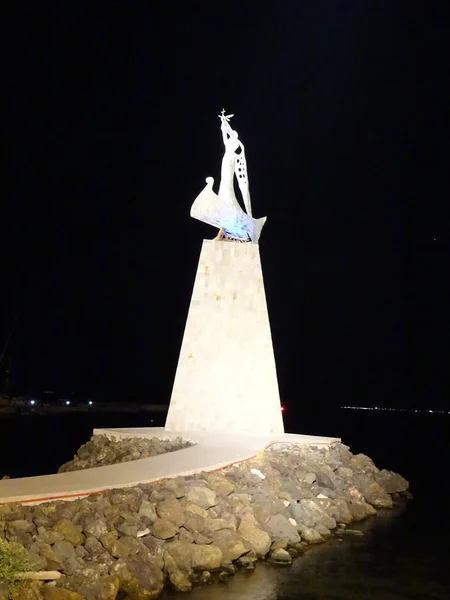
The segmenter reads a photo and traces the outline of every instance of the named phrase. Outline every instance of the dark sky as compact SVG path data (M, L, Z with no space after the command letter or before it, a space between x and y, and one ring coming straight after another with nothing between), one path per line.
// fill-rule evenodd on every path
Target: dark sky
M223 107L236 114L233 122L245 144L254 214L269 216L260 243L282 398L289 408L317 405L364 404L395 406L449 406L449 297L445 289L449 268L449 105L447 53L450 49L449 11L446 2L336 1L152 2L16 2L6 23L8 47L3 127L7 156L1 224L1 307L5 322L0 341L2 345L16 317L10 355L13 390L37 393L45 389L159 403L168 403L202 239L216 235L213 229L189 219L190 206L208 175L219 176L222 147L217 115Z

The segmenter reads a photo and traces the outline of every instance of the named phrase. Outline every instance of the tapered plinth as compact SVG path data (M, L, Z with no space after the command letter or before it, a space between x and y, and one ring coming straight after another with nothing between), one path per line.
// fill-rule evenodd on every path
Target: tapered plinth
M256 435L280 434L284 432L273 348L258 244L205 240L202 247L165 428L168 432L196 431Z

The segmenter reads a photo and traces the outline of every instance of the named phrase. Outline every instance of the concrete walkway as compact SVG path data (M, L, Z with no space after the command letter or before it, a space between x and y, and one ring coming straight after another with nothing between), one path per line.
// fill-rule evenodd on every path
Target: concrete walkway
M197 444L182 450L120 464L58 474L5 480L0 481L0 504L14 502L33 504L53 500L69 500L100 492L107 489L130 487L140 484L150 483L166 478L191 475L203 471L213 471L250 459L269 446L275 444L328 445L339 442L339 438L289 434L261 437L182 432L183 433L168 433L162 428L132 428L128 429L95 429L93 434L104 434L110 438L149 437L157 437L161 439L171 439L182 437Z

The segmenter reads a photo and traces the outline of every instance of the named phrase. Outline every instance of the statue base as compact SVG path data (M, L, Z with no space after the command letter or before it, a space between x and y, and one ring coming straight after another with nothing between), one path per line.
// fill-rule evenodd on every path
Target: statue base
M199 261L165 428L166 432L215 432L251 435L267 435L284 433L275 362L258 245L226 241L204 240Z

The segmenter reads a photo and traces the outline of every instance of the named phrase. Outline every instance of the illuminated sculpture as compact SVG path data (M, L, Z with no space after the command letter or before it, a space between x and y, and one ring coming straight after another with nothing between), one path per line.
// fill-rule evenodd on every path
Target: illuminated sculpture
M201 193L196 198L191 208L191 217L221 229L216 239L232 240L243 242L258 242L266 217L254 219L252 214L244 146L240 140L236 131L232 129L229 121L234 115L226 115L223 109L220 115L222 135L225 149L222 161L220 186L217 195L213 190L214 179L210 176L206 180L207 184ZM234 176L236 176L246 212L244 212L239 204L234 191Z
M165 426L166 432L215 432L228 435L265 436L281 435L284 431L277 377L258 242L266 218L254 219L252 215L244 147L229 123L232 115L225 115L223 110L220 119L225 149L222 164L220 185L217 195L213 190L213 178L207 178L207 185L194 202L190 216L221 229L215 240L203 240ZM233 183L236 175L245 211L240 206L236 198Z

